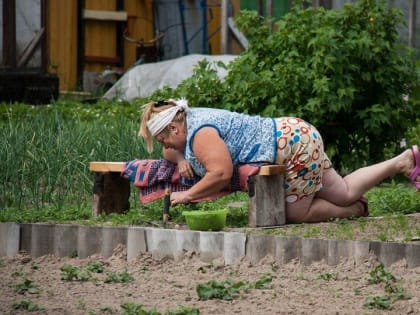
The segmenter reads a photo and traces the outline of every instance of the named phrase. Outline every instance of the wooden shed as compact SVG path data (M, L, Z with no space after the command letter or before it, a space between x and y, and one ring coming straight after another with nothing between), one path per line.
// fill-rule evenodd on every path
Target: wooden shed
M91 0L63 0L57 1L46 0L47 21L48 72L57 74L60 79L60 90L65 91L84 90L89 89L87 81L95 80L97 74L107 70L124 71L136 64L170 59L193 53L221 54L220 48L221 0L168 0L164 1L154 0L103 0L99 1ZM231 13L239 10L239 1L230 1L229 9ZM240 48L237 44L233 49L240 53Z

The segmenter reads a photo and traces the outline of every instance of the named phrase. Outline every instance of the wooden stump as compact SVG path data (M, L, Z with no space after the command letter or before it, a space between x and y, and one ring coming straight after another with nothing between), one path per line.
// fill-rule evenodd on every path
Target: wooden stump
M249 227L266 227L283 225L286 223L285 204L285 195L283 186L284 184L284 167L279 174L266 174L260 171L260 173L265 175L255 175L250 177L248 182L249 204L249 208L248 223Z
M130 183L129 180L120 176L124 163L120 162L91 162L90 166L90 170L94 172L93 203L92 213L95 217L101 213L123 213L129 210Z

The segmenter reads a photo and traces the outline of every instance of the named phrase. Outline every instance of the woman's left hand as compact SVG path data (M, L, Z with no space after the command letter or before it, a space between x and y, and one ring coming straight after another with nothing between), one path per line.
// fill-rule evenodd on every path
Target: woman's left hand
M194 174L192 168L190 164L187 160L183 159L178 161L178 167L180 175L188 179L192 179L194 176Z
M192 199L191 198L189 195L188 191L182 191L178 192L172 192L170 196L171 206L173 206L177 204L183 204L191 202Z

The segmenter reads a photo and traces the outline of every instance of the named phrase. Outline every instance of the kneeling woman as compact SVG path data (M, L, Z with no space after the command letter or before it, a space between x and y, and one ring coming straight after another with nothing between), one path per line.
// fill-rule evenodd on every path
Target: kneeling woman
M343 178L337 173L325 153L322 138L317 129L309 123L299 118L291 117L267 118L242 114L221 109L203 108L189 108L187 101L182 99L147 103L144 108L140 130L140 135L145 139L149 153L153 151L153 140L160 142L164 148L164 158L176 163L182 176L191 178L194 173L201 177L200 181L188 190L171 194L171 205L185 203L217 193L227 186L231 179L234 165L257 162L286 165L285 191L286 195L286 220L290 223L325 221L334 218L344 218L364 216L368 215L367 200L361 196L383 180L398 173L403 173L410 177L417 189L420 189L420 157L416 146L389 160L359 169Z

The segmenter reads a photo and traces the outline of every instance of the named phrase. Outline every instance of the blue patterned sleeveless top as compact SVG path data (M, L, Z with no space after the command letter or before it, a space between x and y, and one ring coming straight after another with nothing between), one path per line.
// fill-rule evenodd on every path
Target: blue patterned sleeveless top
M201 177L205 175L206 171L204 167L197 159L192 149L194 134L203 127L212 127L216 129L228 148L234 165L245 163L260 162L274 163L276 159L276 125L274 119L248 115L229 111L221 109L203 108L190 108L187 114L187 141L184 154L185 158L191 165L197 175Z

